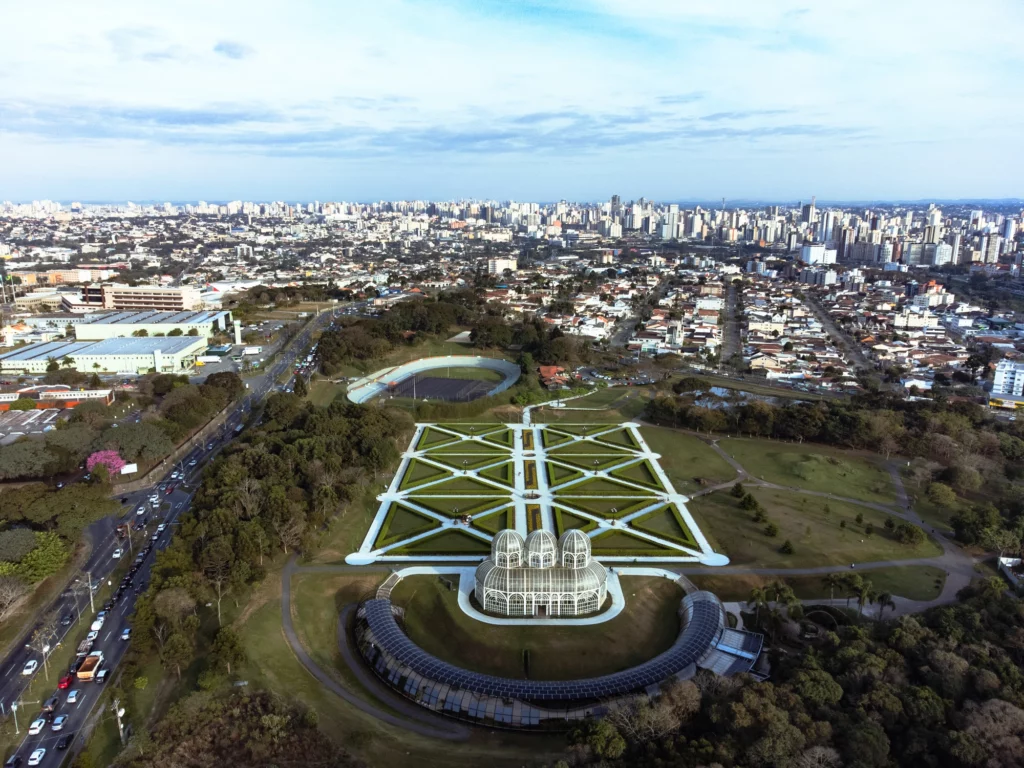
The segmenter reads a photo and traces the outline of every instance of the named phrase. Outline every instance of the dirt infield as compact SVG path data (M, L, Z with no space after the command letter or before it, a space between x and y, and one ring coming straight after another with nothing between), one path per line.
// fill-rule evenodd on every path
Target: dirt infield
M389 389L389 393L398 397L459 402L474 400L487 394L494 386L494 382L438 377L417 374L406 378Z

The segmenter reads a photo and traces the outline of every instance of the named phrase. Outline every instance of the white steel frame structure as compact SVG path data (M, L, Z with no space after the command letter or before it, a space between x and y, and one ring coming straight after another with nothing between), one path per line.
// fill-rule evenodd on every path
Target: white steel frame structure
M539 528L525 538L513 530L500 531L493 539L491 555L476 570L474 597L486 612L508 617L535 616L542 613L548 616L575 617L598 611L607 599L607 572L604 566L590 558L590 539L579 530L568 530L556 542L553 533Z

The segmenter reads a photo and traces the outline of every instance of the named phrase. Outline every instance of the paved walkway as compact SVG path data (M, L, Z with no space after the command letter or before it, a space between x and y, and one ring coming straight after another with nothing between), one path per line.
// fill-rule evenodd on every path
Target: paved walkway
M896 493L897 505L888 505L822 492L768 482L750 475L742 465L718 444L720 438L691 430L678 430L696 437L709 446L736 471L737 476L729 481L704 488L693 494L692 498L731 488L738 482L750 487L759 487L787 491L822 498L828 498L876 510L906 520L930 534L943 549L943 554L935 557L876 561L856 564L854 571L862 571L894 566L934 566L946 571L947 577L941 594L932 601L917 601L902 597L894 597L896 610L889 609L889 616L919 612L931 607L956 602L958 593L976 577L975 565L977 561L943 533L927 524L913 509L906 491L898 463L888 459L884 465L890 476ZM806 568L753 568L737 566L706 568L673 568L677 572L688 575L735 575L748 574L778 576L821 575L851 570L848 565ZM815 605L830 602L817 600ZM845 604L845 598L834 602ZM865 615L873 613L866 607Z
M300 662L323 686L362 712L391 725L417 733L423 736L445 740L467 740L471 734L469 729L454 722L438 717L425 717L424 710L396 696L386 694L385 690L355 660L343 639L345 635L342 630L339 634L339 646L343 659L360 681L379 698L404 717L382 710L348 690L317 665L303 647L295 631L291 614L291 577L298 570L294 554L282 571L282 621L287 641ZM366 568L359 567L352 570L367 572ZM339 624L340 631L345 624Z

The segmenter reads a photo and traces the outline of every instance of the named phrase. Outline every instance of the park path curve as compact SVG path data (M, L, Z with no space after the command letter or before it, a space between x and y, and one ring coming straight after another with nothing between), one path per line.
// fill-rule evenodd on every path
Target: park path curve
M426 737L450 741L464 741L470 737L470 729L448 720L433 716L426 715L425 710L396 696L385 695L383 687L378 684L361 668L344 641L343 625L339 624L339 645L343 658L360 681L378 696L394 709L406 717L400 717L376 707L340 684L311 658L301 643L295 630L291 614L291 578L300 569L296 567L297 556L292 555L282 572L282 622L286 638L296 656L309 673L327 689L364 713L381 721ZM366 572L366 567L342 566L344 570Z

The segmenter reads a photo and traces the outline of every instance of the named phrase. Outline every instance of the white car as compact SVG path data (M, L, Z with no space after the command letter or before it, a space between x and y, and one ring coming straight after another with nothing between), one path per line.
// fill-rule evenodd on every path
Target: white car
M95 631L97 632L102 629L105 619L101 616L96 619L90 626L90 631Z
M46 753L46 748L38 748L31 753L27 763L28 766L36 766L40 765Z
M176 480L180 477L180 473L178 471L174 471L171 475L171 480Z
M189 463L189 466L195 466L197 465L197 461L196 459L192 459Z
M126 641L130 640L131 632L131 628L125 628L121 635L121 640Z
M136 509L136 515L139 516L143 515L145 512L145 506L141 506Z
M65 714L60 715L56 716L51 725L51 730L56 732L62 730L64 726L67 721L69 716Z
M79 691L77 689L68 691L66 703L69 705L73 705L78 703Z
M149 497L149 501L151 504L155 504L159 503L160 498L158 494L154 494Z
M163 532L166 528L166 524L162 523L157 526L157 532L159 533Z
M123 550L119 547L113 551L112 556L113 559L120 559L123 554Z
M22 671L22 675L28 676L33 674L37 670L39 662L35 660L29 660L24 666Z
M91 642L95 642L98 637L98 631L90 631L87 635L86 639Z
M45 726L47 722L44 718L39 718L31 723L29 729L29 735L38 735L42 731Z

